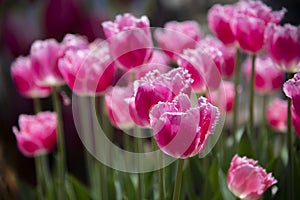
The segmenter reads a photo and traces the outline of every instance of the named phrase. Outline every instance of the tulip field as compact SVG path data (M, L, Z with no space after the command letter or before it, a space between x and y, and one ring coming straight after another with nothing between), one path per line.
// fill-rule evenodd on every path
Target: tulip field
M300 25L288 21L290 9L258 0L241 0L231 3L210 3L201 19L193 15L181 18L171 12L176 10L176 3L171 5L162 0L139 2L132 0L124 1L118 0L101 2L74 0L64 2L54 1L39 2L35 1L19 3L19 5L33 5L30 16L43 14L41 31L36 23L24 17L9 17L12 7L5 1L3 35L7 62L0 88L0 93L6 91L0 113L0 173L0 199L77 200L106 200L110 199L125 200L203 199L224 200L242 199L249 200L287 199L292 200L300 199ZM28 23L28 40L14 29ZM166 13L160 12L164 8L170 12L168 18ZM21 40L27 47L17 46ZM184 13L184 3L178 2Z

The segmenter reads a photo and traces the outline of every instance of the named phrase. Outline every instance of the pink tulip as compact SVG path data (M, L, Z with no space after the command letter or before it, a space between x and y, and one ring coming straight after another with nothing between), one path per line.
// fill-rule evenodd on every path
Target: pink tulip
M276 12L272 12L271 8L267 6L260 1L248 0L250 1L239 1L236 6L236 12L233 21L232 25L233 31L240 46L240 48L247 52L255 53L261 50L264 46L264 35L266 27L270 23L274 23L278 24L283 17L286 11L285 9Z
M98 45L91 44L89 48L83 49L76 49L78 50L71 49L66 52L63 58L60 59L59 64L59 68L66 82L71 89L77 94L83 96L90 96L104 92L108 87L111 83L113 78L114 72L114 65L111 58L107 42L103 42Z
M217 89L221 81L221 75L218 68L215 63L222 66L223 60L221 51L215 48L211 48L207 46L208 51L203 50L203 48L199 47L195 49L188 49L184 50L183 54L181 54L177 61L178 65L183 68L187 70L191 75L192 80L193 78L192 87L195 92L201 93L206 92L207 88L212 89Z
M169 69L170 68L168 65L170 60L169 59L163 52L158 50L154 50L151 60L150 59L149 63L145 64L145 66L136 69L135 72L136 79L140 79L145 76L148 72L155 70L157 70L162 73L166 73Z
M65 82L58 68L58 61L61 56L61 48L60 44L58 44L56 40L52 39L48 39L43 41L39 40L35 41L32 45L31 47L30 54L32 62L32 66L35 73L37 77L38 81L39 84L45 86L56 86L61 85Z
M140 17L142 18L137 18L127 12L126 14L122 15L117 15L115 21L107 21L102 23L103 29L109 44L110 49L113 57L117 62L120 66L126 69L131 69L142 65L150 60L153 52L153 44L149 25L150 25L148 18L145 16Z
M255 83L254 85L256 92L263 94L268 94L279 90L282 86L284 78L284 73L278 69L277 70L276 65L269 56L265 55L258 55L255 61ZM244 72L248 81L250 80L252 63L250 57L248 57L248 59L244 62L243 67L244 65Z
M13 127L13 131L16 136L18 148L24 155L30 157L43 154L49 153L54 147L56 143L56 133L57 125L56 114L52 112L41 112L36 115L20 115L19 119L19 123L20 131L15 127Z
M176 68L164 74L162 74L157 70L150 72L143 78L134 82L134 94L130 101L129 99L130 109L130 113L133 119L137 125L142 126L148 126L150 121L149 120L149 112L152 106L156 104L160 101L169 101L173 99L177 95L180 93L190 94L191 90L190 85L192 81L187 71L181 68Z
M272 59L276 62L278 67L283 70L289 72L297 72L300 68L300 27L296 27L289 24L285 24L284 26L276 26L275 24L271 24L266 28L265 36L266 48Z
M293 78L288 80L288 81L284 83L283 89L286 96L292 99L292 101L295 111L299 117L300 115L300 72L296 73Z
M180 94L171 102L160 102L153 107L150 112L150 124L154 131L154 137L160 149L165 153L176 158L184 158L191 157L201 152L205 147L208 141L209 135L213 134L214 128L218 120L219 112L217 108L207 102L206 98L200 97L196 106L191 108L191 103L189 97L185 94Z
M234 48L226 47L222 42L215 38L210 36L207 36L206 38L202 40L198 43L197 48L200 48L206 52L208 56L210 56L212 60L213 60L223 78L229 78L233 75L235 62L235 50Z
M216 4L209 10L208 15L208 21L210 30L225 44L227 45L232 44L236 41L234 33L232 29L232 21L234 14L235 10L234 12L235 7L231 5L227 5L223 6L219 4Z
M51 92L51 88L49 87L43 87L38 85L37 82L38 82L32 67L30 58L28 57L18 57L14 62L12 65L11 70L11 75L14 82L19 92L24 96L30 98L41 98L49 96Z
M286 132L287 128L287 108L288 106L287 101L276 98L272 103L267 106L267 119L269 124L273 129L278 131L281 132Z
M259 199L268 188L273 185L277 183L277 181L272 175L272 173L267 174L266 170L261 167L262 166L257 165L257 161L250 159L246 157L240 157L237 155L235 155L231 162L230 168L228 172L227 183L228 187L238 198L248 200L255 200Z
M197 43L201 38L202 37L202 33L200 32L200 28L198 23L194 21L186 21L182 22L173 21L166 23L163 29L156 29L154 33L155 38L162 49L171 59L176 60L178 55L179 54L183 53L183 50L186 49L191 48L195 48Z
M296 112L294 107L293 106L291 107L292 113L292 122L295 130L299 138L300 138L300 117Z
M126 87L115 86L110 89L106 94L105 97L105 106L110 120L113 125L118 128L123 129L128 129L133 127L134 126L134 122L131 118L129 111L129 106L127 100L127 99L131 97L133 92L133 88L132 85L130 85Z
M231 112L233 109L235 93L234 90L234 84L231 82L227 81L223 81L223 87L220 88L220 91L213 91L207 94L207 97L212 104L217 106L222 112Z
M78 35L70 34L66 34L63 39L61 45L61 47L62 55L68 50L71 49L77 50L75 49L83 49L88 48L89 44L89 43L86 37Z

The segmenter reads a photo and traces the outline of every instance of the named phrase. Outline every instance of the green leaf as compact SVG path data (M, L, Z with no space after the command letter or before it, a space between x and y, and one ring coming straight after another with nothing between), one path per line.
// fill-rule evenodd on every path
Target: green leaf
M69 188L67 190L71 197L74 198L82 200L87 200L91 199L91 198L87 189L77 178L70 174L68 174Z
M225 175L221 169L219 169L218 172L219 177L220 189L222 196L224 200L235 200L235 197L234 196L230 191L227 186L226 176Z
M238 155L241 156L246 156L250 158L253 158L253 149L251 145L251 140L250 140L248 135L246 131L244 131L241 139L238 145Z
M209 172L209 178L210 184L212 188L213 191L218 191L219 189L218 171L218 167L217 162L215 159L210 167Z

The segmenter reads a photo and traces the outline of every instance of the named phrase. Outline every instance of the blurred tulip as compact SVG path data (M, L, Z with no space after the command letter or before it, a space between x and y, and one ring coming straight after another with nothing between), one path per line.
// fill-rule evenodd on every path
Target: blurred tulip
M279 90L282 86L284 78L284 73L278 69L277 70L276 65L268 55L258 55L255 61L255 82L254 87L256 91L257 92L261 94L268 94ZM250 80L252 63L251 64L251 59L249 56L246 61L245 61L243 65L244 67L244 72L248 81Z
M133 93L133 87L134 86L130 85L125 87L116 86L112 87L105 95L105 106L110 120L112 124L116 127L120 129L128 129L133 127L134 123L132 119L131 118L129 111L129 105L127 101L127 99L131 97Z
M279 24L286 11L284 8L280 11L272 11L272 9L260 1L248 0L250 1L239 1L236 5L236 13L233 19L233 31L240 46L240 48L247 52L256 53L261 50L264 46L264 35L266 27L270 23L274 23Z
M71 49L66 52L63 58L59 59L59 68L65 80L68 85L77 95L86 96L91 96L99 94L103 92L111 85L114 73L114 65L111 58L107 42L104 41L97 45L91 44L89 48L83 49Z
M233 110L234 98L235 94L234 89L234 84L231 82L227 81L223 81L223 88L221 87L220 89L222 90L218 91L213 91L208 93L207 96L207 97L212 104L217 106L222 112L230 112Z
M277 181L272 175L272 173L267 174L266 170L261 167L262 166L257 165L257 161L250 159L246 157L240 157L237 155L235 155L231 162L230 168L228 172L227 183L228 187L238 198L248 200L255 200L259 199L268 188L273 185L277 183Z
M14 62L11 67L11 75L14 82L19 92L24 96L30 98L41 98L49 96L51 92L51 88L49 87L42 87L37 84L37 82L38 82L32 67L30 58L28 57L18 57Z
M300 115L300 72L296 73L292 79L290 79L284 83L283 89L286 96L292 99L292 101L295 111L299 117Z
M276 26L275 24L271 24L266 28L265 36L266 48L270 56L281 70L288 72L297 72L300 68L300 27L296 27L289 24L285 24L284 26Z
M32 45L31 47L30 54L33 69L36 75L38 80L38 84L44 86L56 86L61 85L65 82L58 68L58 61L61 56L62 52L61 51L61 46L56 40L52 39L48 39L43 41L39 40L35 41Z
M267 115L267 120L269 124L274 130L285 133L287 129L287 108L288 106L287 101L277 98L267 106L267 111L266 109Z
M160 149L165 153L176 158L184 158L191 157L201 152L206 146L209 135L213 134L214 128L218 120L219 114L218 109L209 103L207 101L204 97L199 98L197 105L195 107L191 107L191 103L189 97L185 94L180 94L171 102L160 102L151 109L150 114L150 124L154 131L154 137Z
M56 114L52 112L41 112L36 115L20 115L19 119L19 123L20 131L15 127L13 127L13 131L16 137L19 150L26 156L30 157L43 154L49 153L54 147L56 143L56 131L57 127Z
M130 107L130 113L133 119L137 125L142 126L149 126L149 112L152 106L156 104L160 101L164 102L172 100L177 94L183 93L190 94L191 90L190 85L192 81L187 71L181 68L176 68L164 74L162 74L157 70L150 72L143 78L134 82L134 94L130 101L129 99Z
M166 23L163 29L160 28L155 30L154 35L155 38L161 48L171 59L176 60L178 55L179 54L183 53L183 50L186 49L191 48L191 49L196 47L197 43L202 37L202 33L201 33L199 24L195 21L184 21L182 22L172 21Z
M88 48L89 44L86 37L79 35L69 34L69 33L65 35L61 43L61 47L62 55L68 50L71 49L77 50L78 49L83 49Z
M236 40L235 37L234 33L232 29L232 25L235 7L231 5L225 5L223 6L219 4L215 4L208 12L208 19L209 27L214 34L226 45L234 44Z
M210 51L205 51L203 48L199 47L195 49L188 49L184 50L183 54L181 54L177 61L178 65L183 68L187 70L191 75L192 80L193 78L192 87L195 92L201 93L206 92L207 88L213 90L218 88L221 81L221 75L218 68L215 63L216 63L220 66L223 61L221 54L223 54L219 50L215 48L211 48ZM211 47L207 46L208 50ZM211 53L213 55L208 55Z
M120 66L126 69L130 69L141 66L146 63L150 60L153 52L153 44L151 36L149 19L145 16L140 17L142 18L137 18L127 12L126 14L122 15L117 15L115 21L107 21L102 23L103 29L109 44L110 50L114 59Z
M295 130L299 138L300 138L300 117L296 112L293 106L291 107L292 113L292 122Z

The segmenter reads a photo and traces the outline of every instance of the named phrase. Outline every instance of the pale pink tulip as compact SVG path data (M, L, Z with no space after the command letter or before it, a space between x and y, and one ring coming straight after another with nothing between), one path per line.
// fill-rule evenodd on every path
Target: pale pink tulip
M170 21L172 22L167 22L163 28L156 29L154 33L155 38L161 48L171 59L176 60L179 54L183 53L183 50L186 49L191 48L195 48L198 41L202 38L202 34L200 30L200 27L198 23L194 21L182 21L184 22Z
M255 200L259 199L268 188L273 185L277 183L277 181L272 175L272 173L267 174L266 170L261 167L262 166L257 165L257 161L250 159L246 157L240 157L237 155L235 155L231 162L230 168L228 172L227 183L228 187L234 195L241 199L250 200Z
M41 112L36 115L20 115L19 120L19 124L20 130L13 126L13 131L16 137L19 150L26 156L30 157L34 156L48 153L52 151L56 143L56 138L57 123L56 114L52 112Z
M267 106L267 119L270 126L275 130L281 132L286 132L287 128L287 108L288 106L287 101L277 98L271 102L272 103Z
M160 102L151 109L150 114L150 124L154 131L154 137L160 149L165 153L176 158L184 158L191 157L201 152L205 147L209 137L213 132L219 116L219 112L217 108L207 102L206 98L203 97L199 98L197 105L195 107L191 107L191 103L189 97L185 94L180 94L171 102Z
M265 38L266 48L270 56L275 62L280 69L289 72L297 72L300 68L300 27L296 27L289 24L285 24L284 26L278 26L274 24L270 24L267 28L265 34Z
M153 44L151 36L149 19L145 16L140 17L142 18L137 18L127 12L126 14L122 15L117 15L115 21L107 21L102 23L103 29L109 44L110 49L113 57L120 66L126 69L130 69L141 66L146 63L150 60L153 52Z
M59 68L66 82L71 89L77 94L83 96L91 96L99 94L105 91L111 83L113 78L114 72L114 64L110 55L108 45L105 41L97 45L91 44L89 48L83 49L71 49L66 52L63 58L60 59L59 64Z
M44 87L40 86L37 84L38 82L31 64L31 59L28 57L18 57L14 62L12 65L11 70L11 75L14 82L19 92L24 96L30 98L41 98L49 96L51 92L51 88L49 87Z
M278 69L277 70L276 65L268 55L258 55L255 61L255 82L254 87L256 92L262 94L268 94L279 90L282 86L284 78L284 73ZM248 57L248 59L244 62L243 66L244 68L244 72L248 81L250 80L252 63L250 57Z
M58 61L61 56L62 52L61 50L61 46L56 40L52 39L48 39L43 41L39 40L36 41L32 44L30 52L31 62L32 60L32 66L37 78L40 85L47 86L58 86L63 84L64 80L58 68Z

